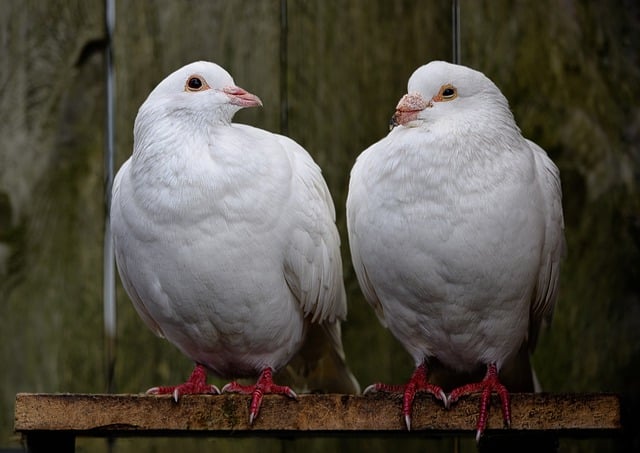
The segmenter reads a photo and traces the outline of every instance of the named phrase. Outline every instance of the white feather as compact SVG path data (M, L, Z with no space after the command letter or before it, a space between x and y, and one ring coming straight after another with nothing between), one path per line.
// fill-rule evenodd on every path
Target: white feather
M435 358L451 369L466 372L494 362L499 367L538 331L541 319L550 315L555 304L561 251L564 246L559 172L543 150L522 137L504 97L493 83L478 71L442 62L433 62L415 71L409 82L408 93L417 92L432 105L418 113L415 120L396 128L361 154L352 169L347 204L347 219L352 260L363 293L382 321L408 350L417 365ZM432 100L447 83L457 87L457 98L447 102Z
M154 332L167 338L192 360L225 377L257 376L266 366L278 370L290 360L303 342L306 316L315 322L339 322L347 316L338 237L331 198L319 168L307 152L292 140L253 127L231 123L231 117L240 107L232 104L222 88L235 85L230 75L214 63L196 62L177 71L160 83L140 108L135 124L133 156L120 168L114 182L111 215L117 262L123 284L141 318ZM201 75L211 88L200 92L185 91L185 83L191 74Z

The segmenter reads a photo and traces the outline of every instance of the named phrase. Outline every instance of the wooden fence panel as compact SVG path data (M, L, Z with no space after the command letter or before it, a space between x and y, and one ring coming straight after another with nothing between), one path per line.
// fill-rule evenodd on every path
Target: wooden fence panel
M563 183L569 257L563 270L560 297L551 331L543 333L534 361L546 391L618 391L638 395L640 342L637 273L640 251L638 244L640 112L634 100L640 98L640 67L638 63L640 3L624 0L617 9L603 2L461 0L462 62L484 71L503 89L525 134L545 147L560 166ZM102 392L106 389L102 330L102 253L105 101L104 52L106 43L104 0L0 0L0 314L2 381L0 396L0 448L17 445L12 424L16 392ZM195 59L211 59L229 70L238 84L262 97L264 108L241 111L235 119L276 132L282 128L309 150L323 169L334 198L343 245L350 310L343 334L349 363L364 386L374 381L403 382L412 370L409 358L364 302L349 263L344 210L349 170L358 153L387 133L387 121L414 68L432 59L451 59L450 1L430 0L210 0L117 0L114 57L116 68L116 168L131 154L133 116L152 87L171 71ZM192 364L169 344L154 337L142 324L119 285L115 391L132 394L154 385L186 379ZM414 439L260 441L235 439L215 441L215 448L272 451L363 448L373 452L394 448L417 451L425 446ZM202 440L143 441L118 440L118 452L158 449L201 451ZM451 440L429 441L429 446L446 451L455 447ZM88 440L87 450L106 451L105 442ZM286 7L286 39L282 39L283 3ZM611 449L607 442L590 447L592 451ZM281 58L286 47L284 71Z

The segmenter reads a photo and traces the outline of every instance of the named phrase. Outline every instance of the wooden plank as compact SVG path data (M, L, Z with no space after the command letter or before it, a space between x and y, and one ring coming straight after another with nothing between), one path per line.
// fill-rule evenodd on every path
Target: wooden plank
M366 395L300 395L297 402L274 394L265 396L260 414L252 427L248 423L249 397L240 395L205 395L185 396L176 404L170 396L86 394L41 394L21 393L16 396L15 413L15 431L23 434L47 432L70 432L80 436L182 436L211 435L294 437L321 435L447 435L474 434L478 405L478 397L469 397L459 402L449 411L427 395L418 395L414 407L412 431L408 433L402 424L400 414L401 400L396 396L384 394ZM512 399L512 430L504 429L497 399L493 400L488 425L488 432L555 432L561 436L618 435L622 430L619 396L610 394L513 394Z

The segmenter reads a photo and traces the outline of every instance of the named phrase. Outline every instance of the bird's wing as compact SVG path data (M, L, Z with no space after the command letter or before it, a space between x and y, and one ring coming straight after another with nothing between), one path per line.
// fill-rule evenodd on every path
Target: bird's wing
M340 252L340 240L335 221L335 209L328 188L319 168L308 153L294 141L282 136L277 136L280 143L288 152L293 168L292 199L290 215L295 216L296 221L288 241L288 246L285 252L284 270L286 282L301 305L305 315L311 318L312 322L332 321L345 319L347 310L346 296L342 275L342 262Z
M355 203L364 203L367 199L367 194L361 192L366 190L362 184L363 180L363 175L358 174L362 171L366 157L371 149L378 146L378 142L365 151L359 156L357 161L352 170L347 203L347 220L350 252L352 264L354 268L360 288L366 300L373 308L381 324L385 327L387 326L383 308L379 298L371 282L365 265L360 254L361 248L358 235L359 230L356 224L356 211L360 208ZM355 199L359 200L356 202L352 201Z
M530 313L529 340L529 346L532 351L535 347L538 334L543 321L550 322L553 312L558 292L560 268L561 261L566 253L566 245L564 235L564 225L562 207L562 197L559 170L547 155L545 151L533 142L527 141L534 154L543 198L543 207L546 219L544 241L542 252L542 261Z
M359 252L360 248L358 244L358 238L357 233L349 233L349 241L351 252L351 256L352 264L358 280L360 288L366 300L372 307L382 326L387 327L383 308L379 298L371 282L365 265L362 260Z
M130 264L125 253L128 248L126 234L120 234L121 226L125 220L121 212L123 200L123 186L128 183L122 181L128 178L130 161L126 161L115 176L112 189L112 200L110 212L110 225L114 241L114 247L116 263L119 271L120 279L126 292L130 298L140 317L151 330L159 337L164 338L164 334L162 330L146 308L144 302L132 283L130 278L131 272L137 272L135 264L130 269Z

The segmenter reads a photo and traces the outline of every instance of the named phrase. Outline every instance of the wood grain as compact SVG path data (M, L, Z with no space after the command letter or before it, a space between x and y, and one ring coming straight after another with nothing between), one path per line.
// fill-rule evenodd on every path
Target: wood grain
M266 395L258 418L251 427L248 423L249 397L238 395L185 396L177 403L169 396L86 394L41 394L21 393L16 396L15 415L15 430L19 433L63 431L86 436L145 436L156 435L179 436L207 435L262 436L361 435L408 434L401 421L401 401L395 396L379 394L365 396L328 394L322 395L300 395L297 401L274 395ZM560 435L583 435L614 434L622 429L619 397L611 394L513 394L512 399L512 431L553 431ZM474 396L461 401L448 411L427 395L418 395L414 407L412 433L421 436L428 434L470 434L474 432L479 400ZM505 431L497 399L492 401L488 430Z

